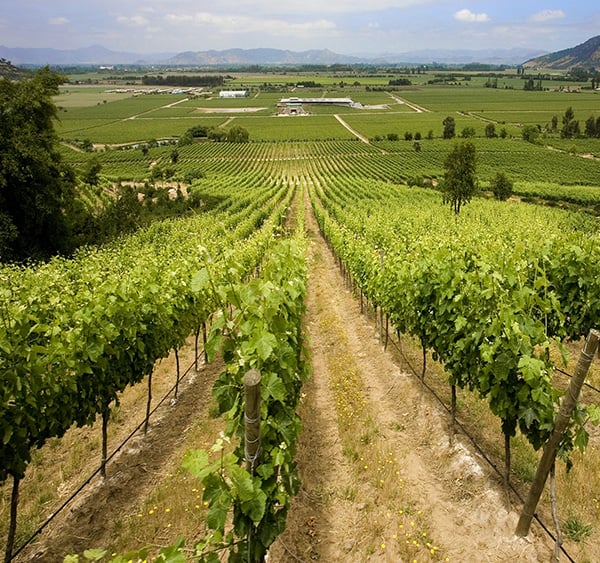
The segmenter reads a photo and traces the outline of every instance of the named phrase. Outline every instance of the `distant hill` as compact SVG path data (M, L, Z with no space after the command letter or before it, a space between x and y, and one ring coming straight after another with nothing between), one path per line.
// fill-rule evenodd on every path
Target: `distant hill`
M0 45L0 57L10 60L16 65L34 65L38 66L51 65L105 65L128 64L153 64L173 56L173 53L142 54L126 52L117 52L98 45L83 48L68 50L45 48L12 48Z
M270 49L231 49L218 51L214 50L195 52L190 51L178 54L164 63L174 65L191 65L206 66L229 65L319 65L342 64L461 64L478 63L502 65L518 65L525 59L541 53L530 49L440 50L426 50L401 53L369 54L358 56L341 55L326 49L297 52L288 50Z
M37 48L11 48L0 45L0 57L12 61L14 65L21 66L29 65L33 66L56 65L71 66L134 65L193 66L235 66L264 65L281 66L351 64L407 64L438 64L457 65L475 63L499 65L519 65L524 60L540 55L540 51L516 48L510 49L455 50L445 49L432 49L399 53L369 53L353 55L344 55L325 49L298 51L265 48L255 49L230 49L224 50L190 51L179 53L150 53L146 54L114 51L98 45L84 48L68 50Z
M426 65L434 63L450 65L461 65L477 63L493 65L509 65L516 66L521 64L523 60L541 55L544 51L525 48L511 48L509 49L480 49L476 50L462 49L429 49L417 50L401 53L386 53L377 56L376 62L392 64L421 64Z
M548 54L535 58L526 61L523 66L527 68L542 68L558 70L568 70L575 67L592 68L600 69L600 36L596 36L575 47Z
M357 57L337 54L327 49L303 51L299 52L286 50L263 48L257 49L231 49L218 51L214 50L195 52L190 51L181 53L166 61L165 64L210 66L215 65L319 65L342 64L354 64L366 61Z

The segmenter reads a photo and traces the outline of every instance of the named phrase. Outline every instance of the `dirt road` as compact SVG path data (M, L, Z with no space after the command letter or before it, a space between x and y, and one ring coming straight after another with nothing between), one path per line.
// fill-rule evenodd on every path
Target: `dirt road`
M278 562L319 560L324 561L510 561L550 561L551 546L533 532L527 540L515 538L514 533L519 511L506 509L504 495L497 480L457 437L450 447L448 418L422 392L416 378L401 371L392 351L384 352L374 325L361 314L358 302L344 286L342 278L332 256L320 235L312 214L307 208L307 227L310 238L310 277L306 324L312 367L312 378L305 388L305 397L302 407L303 428L298 461L303 486L293 505L286 531L271 551L269 560Z

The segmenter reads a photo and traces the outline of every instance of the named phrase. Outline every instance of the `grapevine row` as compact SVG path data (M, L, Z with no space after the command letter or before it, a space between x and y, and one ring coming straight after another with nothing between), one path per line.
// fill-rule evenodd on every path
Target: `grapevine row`
M296 442L302 426L296 408L307 373L303 358L302 320L306 290L306 242L299 229L295 237L280 241L271 248L268 259L263 262L260 278L243 285L231 287L225 298L236 306L232 316L225 311L214 322L209 341L216 340L221 346L227 365L212 391L221 411L228 418L227 435L238 445L232 453L214 461L204 450L188 452L183 464L203 483L204 500L208 503L207 525L212 531L195 549L200 562L216 560L215 551L229 550L229 561L262 561L267 549L284 529L291 498L298 492L299 484L295 460ZM260 447L258 460L248 460L244 445L244 375L251 369L257 369L261 375ZM208 283L211 271L201 271L199 277L200 283ZM232 529L227 530L227 516L233 507ZM248 469L241 468L240 463L246 460Z
M493 413L501 418L505 436L512 436L518 427L536 449L546 441L553 424L559 391L553 387L551 377L553 367L549 354L551 339L578 338L585 335L600 313L600 278L597 265L599 256L597 236L584 237L575 222L569 226L567 215L527 209L528 218L521 217L514 205L480 201L471 207L469 216L456 222L434 201L435 193L395 186L395 194L379 183L356 180L350 184L331 179L312 190L312 200L322 230L362 290L374 304L382 308L399 331L416 337L445 366L451 383L474 391L487 400ZM587 436L583 427L573 429L562 447L567 452L575 445L584 446ZM551 216L562 225L550 229L545 221ZM380 201L372 194L380 194Z
M192 219L157 223L146 230L99 250L83 250L72 260L57 259L38 267L4 267L0 273L0 371L3 381L0 403L0 482L10 475L18 479L23 476L33 448L42 446L49 438L62 436L72 424L83 425L93 422L127 385L136 383L152 371L155 361L181 345L187 336L198 328L217 305L191 288L191 275L206 259L203 248L209 249L223 276L227 275L227 262L233 260L242 265L239 275L247 275L266 251L293 193L282 186L267 200L255 196L263 191L257 186L240 197L245 204L225 213L209 213Z

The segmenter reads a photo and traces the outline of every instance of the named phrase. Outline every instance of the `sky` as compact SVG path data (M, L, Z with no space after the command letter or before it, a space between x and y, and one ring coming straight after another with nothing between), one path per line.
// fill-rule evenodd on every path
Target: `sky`
M550 52L575 46L600 33L600 2L596 0L296 0L62 0L0 0L0 44L9 47L37 47L67 49L100 45L112 50L139 53L164 53L262 47L294 50L327 49L343 54L399 53L425 49L477 49L522 47Z

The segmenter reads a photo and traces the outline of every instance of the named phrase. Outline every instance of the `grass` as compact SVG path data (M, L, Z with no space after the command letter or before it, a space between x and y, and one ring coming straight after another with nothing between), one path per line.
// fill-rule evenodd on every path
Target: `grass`
M173 454L169 466L152 491L136 505L123 515L119 516L114 522L110 545L106 546L109 550L121 553L148 545L160 546L173 544L179 535L186 537L186 545L190 547L204 536L206 529L206 519L207 503L203 499L203 489L189 473L178 466L186 451L201 447L209 448L222 430L222 421L213 417L197 421L184 442Z
M348 131L332 116L324 116L284 117L255 117L247 116L235 118L231 125L238 125L245 128L249 131L251 139L257 141L288 141L301 140L305 141L335 139L341 140L354 138L353 134Z
M432 111L444 113L460 111L487 112L499 111L522 112L547 112L548 117L541 122L547 123L555 113L562 117L567 107L572 106L579 119L586 119L597 107L597 95L592 92L528 92L521 89L508 90L484 88L474 86L452 87L437 86L427 88L413 89L402 92L401 96Z
M59 136L70 139L84 139L88 138L95 143L104 144L117 144L149 141L149 140L183 136L186 130L196 125L203 125L210 124L216 126L221 125L224 121L224 117L208 118L203 115L198 115L171 119L167 118L157 118L141 117L125 121L121 120L79 120L69 121L63 120L63 124L58 130Z
M581 520L578 516L570 515L566 520L562 526L563 532L565 537L570 540L579 543L584 542L586 538L590 536L593 529L592 525Z

